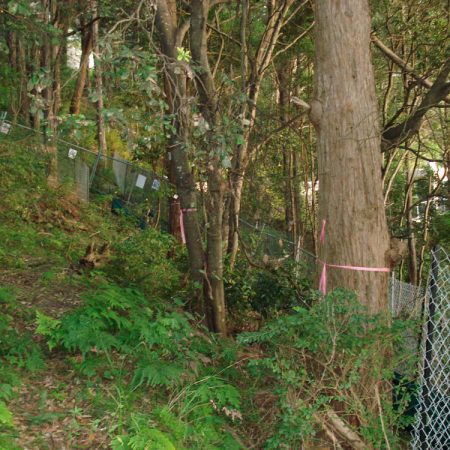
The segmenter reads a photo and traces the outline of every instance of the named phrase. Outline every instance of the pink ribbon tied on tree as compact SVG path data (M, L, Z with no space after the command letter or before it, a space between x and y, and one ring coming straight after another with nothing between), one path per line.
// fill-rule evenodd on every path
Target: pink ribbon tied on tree
M358 266L344 265L330 264L319 259L318 260L322 265L322 269L320 278L319 283L319 289L325 296L327 292L327 267L343 269L348 270L363 271L370 272L390 272L390 268L383 267L379 268L368 267ZM326 219L322 219L322 224L320 236L320 241L321 245L324 245L325 239Z
M192 212L196 212L197 210L197 208L180 208L180 214L179 218L180 226L180 230L182 242L184 244L186 244L186 240L184 224L183 213Z

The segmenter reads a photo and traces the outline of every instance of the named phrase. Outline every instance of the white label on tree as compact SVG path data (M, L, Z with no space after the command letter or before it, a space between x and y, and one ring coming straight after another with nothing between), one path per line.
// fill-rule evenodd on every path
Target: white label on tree
M143 189L145 185L146 179L147 179L144 175L140 174L139 174L137 178L136 185L136 187Z
M0 132L4 134L8 134L9 133L11 128L11 124L4 122L0 125Z
M154 179L152 185L152 189L157 190L159 190L160 186L160 181L158 179Z
M75 159L77 154L77 150L76 150L72 148L70 148L68 152L68 157L71 159Z

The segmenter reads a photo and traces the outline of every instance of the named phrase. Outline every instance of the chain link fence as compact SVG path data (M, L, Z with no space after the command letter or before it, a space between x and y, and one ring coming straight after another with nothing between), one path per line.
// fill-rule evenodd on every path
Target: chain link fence
M48 138L42 132L21 124L9 122L4 114L0 114L0 141L12 143L21 142L49 145L56 148L56 154L58 178L61 183L70 185L81 199L87 201L97 198L110 198L112 211L118 214L123 214L136 217L140 223L149 222L161 229L168 230L169 224L169 212L168 197L173 189L165 177L157 174L148 168L144 168L127 160L119 155L103 155L59 138L54 139Z
M423 329L419 356L421 360L419 372L419 380L420 390L418 398L419 402L415 424L412 446L413 450L420 449L446 450L450 449L450 255L440 247L432 251L432 263L423 311Z
M389 287L389 305L393 319L420 321L424 324L422 331L413 326L404 330L403 347L413 359L417 354L421 362L417 372L417 391L410 394L418 398L411 444L412 450L450 450L450 256L442 249L432 251L432 265L427 286L417 286L399 280L392 276ZM241 218L241 232L242 238L252 251L252 255L261 258L265 254L273 258L280 258L294 254L295 244L289 240L287 234L275 230L263 223L254 224ZM298 249L297 257L302 265L301 272L313 277L316 269L316 256L302 249ZM407 365L396 368L400 374Z

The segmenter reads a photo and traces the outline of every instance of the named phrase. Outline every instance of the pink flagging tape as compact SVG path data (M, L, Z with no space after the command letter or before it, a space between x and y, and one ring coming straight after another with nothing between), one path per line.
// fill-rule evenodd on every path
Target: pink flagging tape
M344 265L328 264L323 261L318 260L322 265L322 270L319 282L319 289L325 296L327 292L327 267L338 268L342 269L358 271L375 272L390 272L390 269L385 267L378 268L370 267L354 266Z
M322 264L322 270L319 282L319 289L325 296L327 292L327 267L337 268L347 270L361 271L372 272L390 272L390 268L383 267L379 268L359 266L329 264L324 261L318 260L318 262ZM326 221L325 218L322 222L322 227L320 235L320 243L323 245L325 241L325 233Z
M180 217L179 215L180 228L182 243L185 244L186 244L186 240L184 224L183 213L190 212L195 212L198 210L195 208L180 208Z

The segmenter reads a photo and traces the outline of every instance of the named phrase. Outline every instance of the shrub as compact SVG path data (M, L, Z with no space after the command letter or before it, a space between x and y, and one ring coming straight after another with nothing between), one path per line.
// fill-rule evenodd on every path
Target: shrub
M176 252L175 243L170 235L161 233L154 229L148 228L121 241L113 243L112 260L105 269L105 273L117 282L137 286L141 289L154 301L169 297L180 290L181 279L182 275L173 259L167 256Z
M344 421L352 415L360 424L358 431L369 447L384 448L386 438L395 447L399 440L392 430L398 428L400 411L394 412L390 403L388 391L379 387L380 409L372 410L363 398L375 398L375 385L384 386L393 379L393 370L401 357L392 355L391 346L402 342L402 331L411 324L396 323L390 328L385 318L369 315L356 299L355 294L337 290L320 301L314 301L310 309L295 307L294 312L269 323L261 331L239 335L241 345L257 344L264 348L265 357L251 361L248 365L248 371L262 383L271 385L276 393L278 417L273 426L275 431L268 437L265 448L279 448L281 443L292 448L300 448L307 442L316 438L321 424L326 423L330 413L336 407ZM376 380L373 385L367 386L367 380Z

